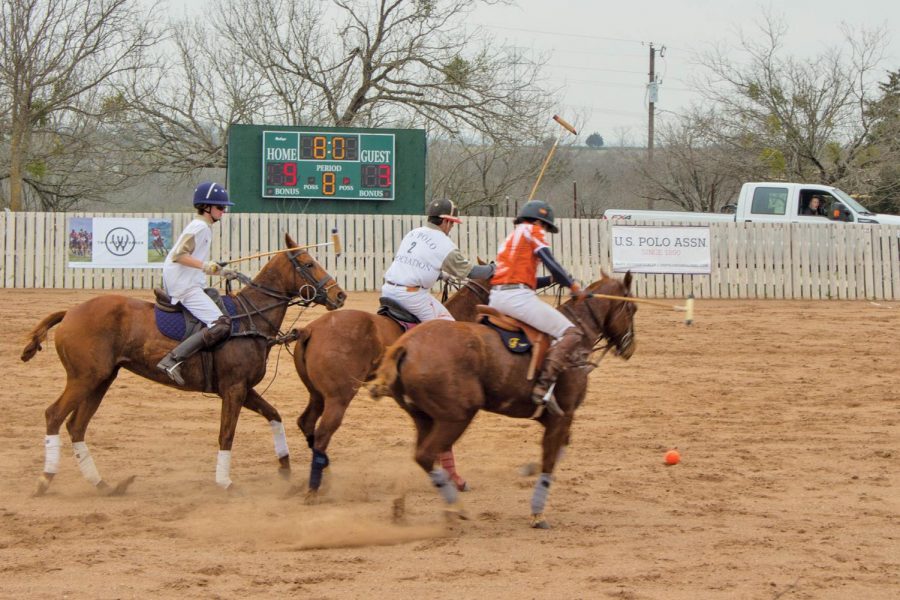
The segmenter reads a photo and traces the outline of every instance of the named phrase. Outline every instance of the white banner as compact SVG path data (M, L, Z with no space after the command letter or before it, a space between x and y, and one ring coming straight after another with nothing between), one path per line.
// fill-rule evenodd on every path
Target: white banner
M72 268L158 268L162 266L172 242L173 236L171 219L125 218L105 218L71 217L68 221L68 266Z
M711 269L710 240L709 227L688 227L612 226L611 251L614 272L631 271L637 273L701 274L709 274Z

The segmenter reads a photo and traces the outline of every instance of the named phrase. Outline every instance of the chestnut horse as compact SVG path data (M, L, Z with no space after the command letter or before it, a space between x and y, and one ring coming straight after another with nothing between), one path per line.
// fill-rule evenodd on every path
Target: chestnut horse
M59 398L46 409L45 467L36 494L44 494L58 469L60 450L59 429L65 422L82 475L104 493L123 493L133 480L133 476L111 488L102 480L84 440L86 428L121 367L158 383L177 387L156 365L178 343L161 334L156 326L153 303L116 295L107 294L87 301L71 309L47 315L31 332L21 358L27 362L39 351L51 328L59 323L55 338L56 349L67 374L66 386ZM312 256L286 235L286 246L295 250L279 254L264 266L253 280L240 276L247 285L233 297L238 308L239 331L213 350L213 390L208 389L200 354L188 359L181 368L185 383L180 389L195 391L215 391L222 399L216 483L226 489L231 486L230 471L231 448L241 407L245 407L263 416L271 425L282 476L289 474L290 464L283 424L279 412L252 388L265 377L267 356L289 305L318 303L333 311L343 305L346 294Z
M525 379L531 354L514 354L506 350L497 332L483 324L433 321L424 324L405 334L390 348L370 388L373 398L389 395L413 418L417 432L415 460L431 478L452 511L459 511L456 489L449 484L446 473L433 467L438 454L450 448L463 433L480 409L516 418L535 417L536 408L531 399L532 382ZM570 299L557 309L585 333L584 366L566 370L558 378L554 393L563 414L558 416L549 410L540 410L537 419L545 428L542 444L542 472L535 486L531 504L533 528L549 528L543 514L554 467L568 440L574 414L585 398L589 372L596 366L587 361L589 354L606 338L606 348L615 347L617 354L627 360L635 350L633 320L637 308L629 301L605 299L588 295L578 300ZM605 277L587 287L586 292L626 297L630 293L631 276L629 272L622 281Z
M297 421L313 453L308 490L309 497L313 498L320 487L324 468L330 463L326 452L331 438L339 427L350 403L363 383L372 379L386 349L398 339L403 332L398 324L389 317L358 310L343 310L321 316L300 330L294 354L294 360L297 371L309 392L309 402ZM490 279L467 280L445 304L452 316L459 321L474 321L476 317L475 305L488 302ZM456 473L452 451L448 451L441 456L442 463L459 489L466 489L466 482Z

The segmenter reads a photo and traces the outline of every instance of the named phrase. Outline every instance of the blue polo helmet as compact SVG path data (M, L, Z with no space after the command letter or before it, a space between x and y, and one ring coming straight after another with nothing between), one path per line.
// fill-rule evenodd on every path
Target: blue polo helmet
M214 182L207 181L199 184L196 188L193 195L193 206L203 205L230 206L235 205L229 199L228 193L223 186Z

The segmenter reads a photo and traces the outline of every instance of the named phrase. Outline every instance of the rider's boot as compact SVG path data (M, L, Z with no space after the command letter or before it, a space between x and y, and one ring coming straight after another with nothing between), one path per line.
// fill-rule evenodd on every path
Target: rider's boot
M229 337L231 330L231 318L223 315L213 323L213 325L195 333L183 341L171 351L157 364L157 368L163 371L179 386L183 386L185 382L180 373L180 368L183 362L201 350L212 347Z
M532 399L535 404L542 405L546 402L545 397L561 372L566 369L580 364L584 357L585 351L583 347L584 335L578 327L570 327L549 349L542 368L532 392Z

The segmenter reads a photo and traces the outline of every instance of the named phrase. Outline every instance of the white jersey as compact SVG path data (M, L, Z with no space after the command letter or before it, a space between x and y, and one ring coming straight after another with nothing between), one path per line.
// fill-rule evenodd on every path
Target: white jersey
M386 282L396 285L430 289L436 282L446 258L457 249L455 244L445 233L433 226L426 225L412 230L404 237L398 249L393 262L384 277Z
M212 231L210 225L203 219L198 217L192 220L183 231L166 258L163 269L163 281L166 290L174 302L180 301L187 292L193 289L205 287L207 282L206 276L201 269L190 267L174 262L174 258L179 255L188 254L202 262L209 260L212 237Z

